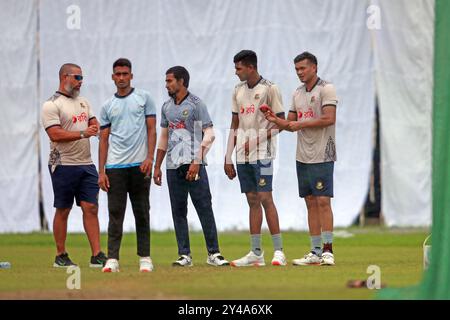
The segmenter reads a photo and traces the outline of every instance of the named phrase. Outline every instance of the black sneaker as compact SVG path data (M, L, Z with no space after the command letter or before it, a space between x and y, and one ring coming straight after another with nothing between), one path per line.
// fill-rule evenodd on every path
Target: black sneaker
M60 255L55 257L55 261L53 265L53 267L60 268L66 268L70 266L77 266L76 264L71 261L68 255L68 253L64 253Z
M93 268L100 268L104 266L105 265L108 258L107 257L101 250L96 256L91 256L90 262L89 266Z

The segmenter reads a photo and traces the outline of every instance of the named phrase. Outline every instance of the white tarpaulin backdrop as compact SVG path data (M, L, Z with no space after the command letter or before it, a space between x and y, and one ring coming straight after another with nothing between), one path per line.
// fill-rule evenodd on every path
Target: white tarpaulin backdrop
M170 0L148 1L140 0L126 1L67 1L39 0L40 36L40 101L36 101L37 69L35 33L37 2L21 9L12 1L3 0L25 17L19 19L6 16L4 9L0 14L7 30L26 30L15 40L22 43L21 54L14 53L9 37L15 32L0 36L1 50L14 74L13 83L1 82L1 108L7 115L8 122L4 132L18 132L13 138L1 134L0 141L4 166L0 172L0 231L24 231L22 224L32 218L27 230L38 228L36 140L31 140L37 128L37 111L44 100L52 95L58 86L58 69L64 62L73 62L82 66L85 78L81 93L89 100L98 116L102 103L116 90L111 79L112 63L121 56L132 60L134 77L133 85L150 91L156 101L159 124L161 106L167 95L164 87L165 71L173 65L184 65L191 73L190 91L205 100L214 123L217 138L209 156L208 170L218 230L248 229L248 207L244 195L240 194L238 180L229 181L223 173L223 159L227 130L231 119L231 92L238 79L234 74L233 55L242 49L252 49L258 53L260 74L281 86L285 112L289 109L292 92L299 84L293 68L293 57L307 49L319 58L319 76L336 84L339 101L337 116L337 145L338 161L335 167L335 197L332 201L336 226L348 226L355 219L366 198L371 164L375 88L374 51L371 45L371 31L366 27L368 1L351 0L343 1L282 1L260 0L240 1ZM296 134L284 132L280 134L278 158L275 163L274 198L279 212L281 229L307 229L306 207L298 195L295 167ZM379 68L383 71L385 62L389 64L389 73L409 69L402 59L390 60L391 44L402 47L395 49L409 52L411 43L396 38L405 36L408 27L403 26L404 34L387 34L388 19L382 21L382 29L374 31L378 60L387 59ZM173 229L167 186L163 176L163 187L151 187L151 226L153 230ZM43 195L45 212L48 222L53 220L53 194L47 166L49 144L47 134L40 128ZM402 156L423 163L422 188L418 191L415 179L405 181L408 189L395 191L399 193L414 190L418 202L428 204L430 189L429 165L422 157L430 157L406 148ZM419 113L424 104L388 94L380 98L385 116L392 109L409 108ZM402 194L402 203L391 202L382 207L386 217L407 215L409 204L402 206L408 194ZM408 7L398 7L387 2L381 2L382 12L394 20L408 11ZM108 221L106 194L100 191L99 210L101 230L106 231ZM80 209L74 207L69 222L69 231L83 231ZM422 20L409 19L403 23L432 29L432 17L423 13ZM134 231L134 220L129 205L123 230ZM421 205L414 213L426 223L431 208ZM191 204L188 217L193 229L200 230L200 224ZM383 169L386 174L392 156L399 156L395 153L383 154ZM91 139L92 157L97 164L98 140ZM416 90L417 83L405 82L405 95ZM8 180L13 171L19 175L20 181L13 186ZM431 88L423 88L422 99L431 98ZM404 72L404 76L421 81L416 74ZM393 224L409 225L410 221L398 219ZM427 63L426 54L417 52L423 64ZM11 86L23 90L13 95L9 93ZM385 93L380 86L380 75L377 80L379 94ZM415 50L431 50L417 44ZM431 31L427 29L419 32L424 35ZM398 139L408 133L400 131ZM400 83L393 83L389 90Z
M0 232L27 232L40 229L38 187L39 183L38 166L39 157L38 150L38 101L37 54L36 29L38 16L36 2L26 1L2 1L0 15L0 61L2 61L2 79L0 83L0 109L1 113L0 140Z
M382 209L387 226L418 226L431 225L431 160L432 138L432 112L434 13L434 0L420 0L416 1L398 0L394 1L382 0L381 5L382 29L375 33L377 39L375 49L376 82L379 100L381 131L381 157Z

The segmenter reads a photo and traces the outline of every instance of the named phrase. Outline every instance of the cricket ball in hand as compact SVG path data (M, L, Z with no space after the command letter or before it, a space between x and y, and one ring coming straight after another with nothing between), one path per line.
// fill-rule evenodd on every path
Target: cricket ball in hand
M269 111L269 107L268 106L264 104L265 105L261 105L259 108L261 112L265 113Z

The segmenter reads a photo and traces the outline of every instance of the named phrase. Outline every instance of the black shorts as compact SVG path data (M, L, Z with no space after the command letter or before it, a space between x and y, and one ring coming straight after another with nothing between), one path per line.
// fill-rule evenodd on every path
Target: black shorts
M54 194L54 208L71 208L73 204L74 197L78 206L80 206L80 202L83 201L98 205L98 199L99 189L98 182L98 174L95 165L58 165L52 174L50 165L49 168Z
M309 195L318 196L322 196L333 197L333 182L334 162L317 163L309 164L302 163L298 161L296 163L298 182L299 196L303 198Z

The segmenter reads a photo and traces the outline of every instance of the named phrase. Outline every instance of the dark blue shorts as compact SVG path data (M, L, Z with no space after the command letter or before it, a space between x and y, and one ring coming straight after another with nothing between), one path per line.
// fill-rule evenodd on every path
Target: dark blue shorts
M98 195L99 191L98 180L98 174L95 165L58 165L52 174L50 165L49 168L54 194L54 208L71 208L73 204L74 197L78 206L80 206L80 200L98 205Z
M309 164L302 163L297 161L296 163L298 182L299 196L303 198L309 195L318 196L322 196L333 197L333 180L334 162L330 162Z
M241 188L241 193L254 192L271 192L272 190L273 168L271 160L258 160L257 163L247 163L237 164L237 171L240 184Z

